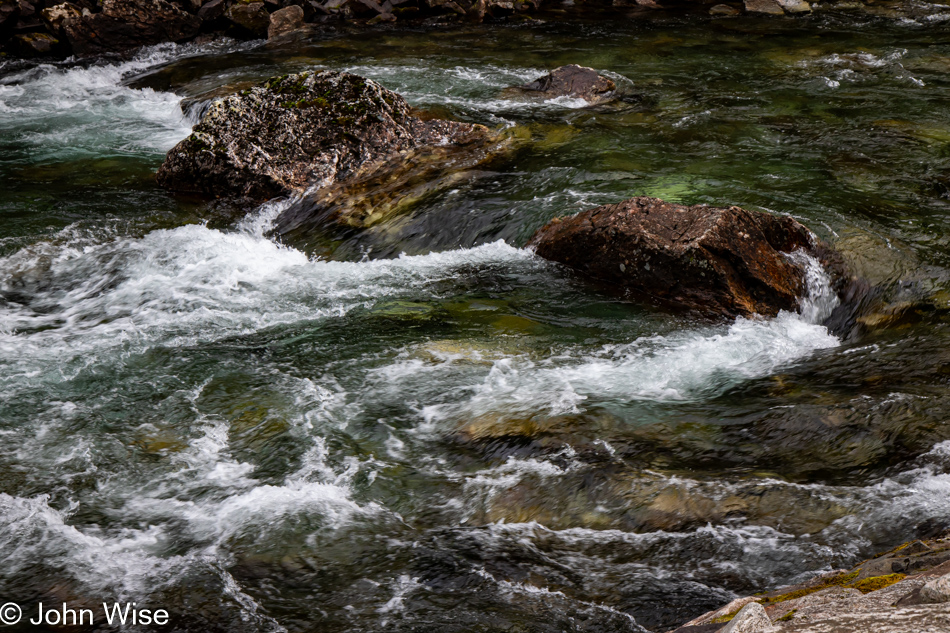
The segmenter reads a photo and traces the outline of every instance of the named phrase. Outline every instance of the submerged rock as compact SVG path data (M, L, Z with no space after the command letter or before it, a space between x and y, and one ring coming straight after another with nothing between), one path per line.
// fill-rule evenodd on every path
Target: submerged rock
M590 277L609 283L624 291L713 316L775 315L781 310L796 310L805 289L805 270L785 255L800 249L815 256L827 252L808 229L790 217L748 211L738 207L718 208L701 205L688 207L641 196L617 204L598 207L565 219L556 219L540 229L528 243L541 257L564 264Z
M368 226L429 184L439 168L454 171L483 160L499 138L484 126L445 120L424 120L412 114L406 100L371 80L345 72L319 71L277 77L240 93L212 102L192 134L169 152L157 175L158 183L170 190L258 200L307 192L306 203L292 208L277 221L282 233L301 227L312 227L314 216L329 210L336 214L331 219L321 215L320 222L337 221L353 227Z
M560 67L543 76L517 88L519 91L539 94L546 98L553 98L563 96L583 99L592 104L600 103L613 98L616 86L614 81L601 75L594 69L573 64Z

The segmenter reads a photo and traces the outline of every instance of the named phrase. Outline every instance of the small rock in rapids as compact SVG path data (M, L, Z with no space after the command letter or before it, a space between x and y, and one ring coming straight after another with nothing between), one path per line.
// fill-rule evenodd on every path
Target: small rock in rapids
M763 633L771 629L772 623L763 606L756 602L750 602L743 607L720 633Z
M563 96L583 99L592 104L603 102L612 98L616 87L615 82L601 75L594 69L573 64L560 67L541 77L517 88L521 91L539 93L546 98L551 98Z
M800 249L819 258L830 253L807 228L790 217L748 211L738 207L716 208L700 205L688 207L640 196L617 204L598 207L569 218L553 220L534 235L529 243L541 257L564 264L588 276L608 283L619 289L664 303L676 305L711 316L750 316L754 314L774 316L781 310L796 310L805 289L805 271L785 255Z

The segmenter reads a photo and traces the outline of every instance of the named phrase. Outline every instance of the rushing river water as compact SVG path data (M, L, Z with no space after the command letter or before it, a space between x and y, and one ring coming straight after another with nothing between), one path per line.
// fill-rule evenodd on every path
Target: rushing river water
M0 68L0 602L81 606L122 599L171 612L171 631L661 631L744 593L798 580L950 526L950 335L944 315L950 296L950 15L920 21L818 16L798 20L706 19L363 33L268 47L265 43L154 47L130 61ZM165 152L188 134L194 119L182 115L181 98L305 68L344 69L376 79L423 110L519 132L523 144L511 159L467 177L386 226L327 244L276 243L267 231L286 200L242 216L224 203L169 197L152 180ZM790 212L836 245L890 303L919 302L914 318L872 320L860 336L841 340L819 324L833 304L821 271L813 270L805 313L718 325L687 320L619 301L519 247L549 218L637 195ZM588 109L571 100L528 102L502 99L502 90L566 62L594 66L617 80L629 98L621 105Z

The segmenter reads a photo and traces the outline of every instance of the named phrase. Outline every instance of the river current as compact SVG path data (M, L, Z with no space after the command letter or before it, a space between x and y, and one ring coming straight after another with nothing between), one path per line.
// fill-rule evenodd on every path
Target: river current
M34 65L0 60L0 602L86 605L121 599L168 610L175 631L662 631L742 594L797 581L950 527L950 337L945 316L950 296L950 41L945 14L916 21L827 14L793 20L687 18L324 35L275 47L262 42L150 47L129 60ZM427 198L395 222L327 243L280 243L268 231L287 199L246 212L222 202L170 197L152 181L166 151L188 134L200 107L180 103L208 92L310 67L348 70L377 80L423 110L520 133L518 154ZM834 244L897 310L869 318L859 336L837 337L820 324L835 303L824 272L812 264L803 313L713 325L623 302L521 248L530 235L551 218L637 195L790 213ZM621 106L588 108L573 100L511 101L501 92L566 62L592 66L614 78L629 97Z

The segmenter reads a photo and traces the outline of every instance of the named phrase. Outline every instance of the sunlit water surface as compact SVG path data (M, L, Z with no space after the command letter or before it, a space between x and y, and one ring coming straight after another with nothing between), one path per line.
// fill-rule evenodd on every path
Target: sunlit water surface
M659 631L745 593L805 578L950 525L950 338L942 315L947 303L950 169L950 46L944 23L818 16L796 20L652 21L333 36L271 48L261 43L152 48L125 62L0 67L0 550L0 598L25 605L131 600L171 611L173 631ZM337 237L329 260L312 243L276 243L267 232L286 200L243 214L225 204L169 197L151 179L165 152L190 132L180 99L307 67L345 69L376 79L422 109L525 133L517 154L431 197L384 229ZM625 303L519 248L548 219L635 195L653 195L675 202L731 204L795 215L831 242L891 301L927 301L931 315L843 342L819 324L834 304L821 271L814 270L804 313L710 325ZM565 62L594 66L613 77L630 98L616 107L586 108L574 100L510 101L500 92Z

